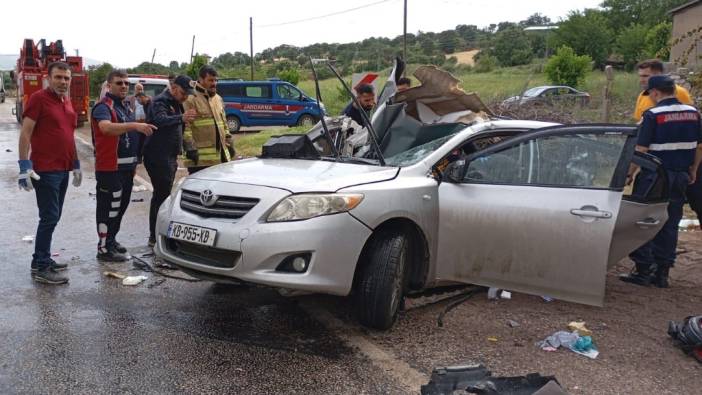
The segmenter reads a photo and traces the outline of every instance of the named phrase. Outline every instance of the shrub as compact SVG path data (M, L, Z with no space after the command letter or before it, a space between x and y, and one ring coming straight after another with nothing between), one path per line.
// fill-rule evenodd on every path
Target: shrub
M560 85L566 85L576 87L582 84L586 75L591 68L591 64L592 60L589 56L585 55L580 56L576 55L573 49L567 46L562 46L557 51L555 55L550 58L545 67L545 72L548 78L553 84Z
M497 67L497 62L498 64L497 58L491 55L484 54L477 60L474 69L475 72L480 73L484 73L489 72L493 70Z
M281 80L286 81L294 85L297 85L300 79L300 74L297 69L286 69L279 72L278 76Z

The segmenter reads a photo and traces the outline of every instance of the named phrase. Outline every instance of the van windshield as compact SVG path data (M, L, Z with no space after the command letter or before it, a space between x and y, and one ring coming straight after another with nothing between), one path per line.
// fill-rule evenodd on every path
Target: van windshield
M161 93L167 88L167 84L145 83L141 83L144 87L144 93L149 96L154 97ZM134 84L130 84L129 88L128 97L134 94Z

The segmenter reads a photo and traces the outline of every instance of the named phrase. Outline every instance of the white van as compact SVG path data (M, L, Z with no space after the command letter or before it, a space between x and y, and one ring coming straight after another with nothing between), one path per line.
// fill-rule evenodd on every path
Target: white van
M161 93L170 86L169 83L168 77L159 75L139 75L129 74L128 79L130 83L128 96L134 95L134 87L138 82L144 86L144 93L149 96L153 97ZM100 96L99 100L102 99L107 91L107 81L104 81L101 86Z

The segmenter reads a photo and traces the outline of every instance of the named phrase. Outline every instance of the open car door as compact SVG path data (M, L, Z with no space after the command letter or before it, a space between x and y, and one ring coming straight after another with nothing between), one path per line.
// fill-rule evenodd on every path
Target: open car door
M442 182L439 187L439 234L436 275L440 279L495 287L593 305L603 305L608 262L618 260L653 237L662 226L667 217L664 198L651 202L641 199L622 202L627 172L634 153L636 129L632 127L609 125L555 126L532 131L494 145L468 156L452 182ZM661 165L648 160L640 163L655 167Z

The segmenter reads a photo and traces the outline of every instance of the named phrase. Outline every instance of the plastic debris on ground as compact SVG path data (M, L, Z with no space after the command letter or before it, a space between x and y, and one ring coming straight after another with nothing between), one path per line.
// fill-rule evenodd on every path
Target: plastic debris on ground
M34 236L30 235L25 235L27 236L23 236L21 240L25 242L26 242L30 243L34 241Z
M509 377L494 377L491 372L483 365L466 365L464 366L438 367L433 370L429 383L421 386L421 395L468 394L478 394L515 395L520 394L559 395L567 395L554 376L543 376L537 373L532 373L525 376Z
M577 331L570 332L564 331L558 331L537 344L542 350L551 352L556 350L561 347L564 347L576 353L587 357L594 360L599 355L599 351L596 348L591 336L580 336Z
M496 337L494 337L490 336L492 337L487 337L487 340L491 342L498 342L498 338Z
M669 321L668 334L672 337L675 342L676 346L680 347L685 353L695 358L698 362L702 363L702 315L698 316L688 316L681 322Z
M488 288L488 299L493 300L495 300L499 298L504 299L511 299L511 293L512 292L493 287Z
M678 225L679 230L683 231L687 231L697 229L701 228L700 227L700 221L696 219L681 219Z
M148 277L141 275L137 276L130 276L126 277L122 280L122 284L124 285L131 286L137 285L144 281L148 279Z
M520 325L519 323L513 320L508 320L507 323L510 327L515 328L515 327L519 327Z
M551 302L555 300L554 298L547 296L541 296L542 299L546 302Z
M585 327L585 322L580 322L572 321L574 322L570 322L567 326L570 331L577 331L579 335L584 336L592 336L592 331Z

